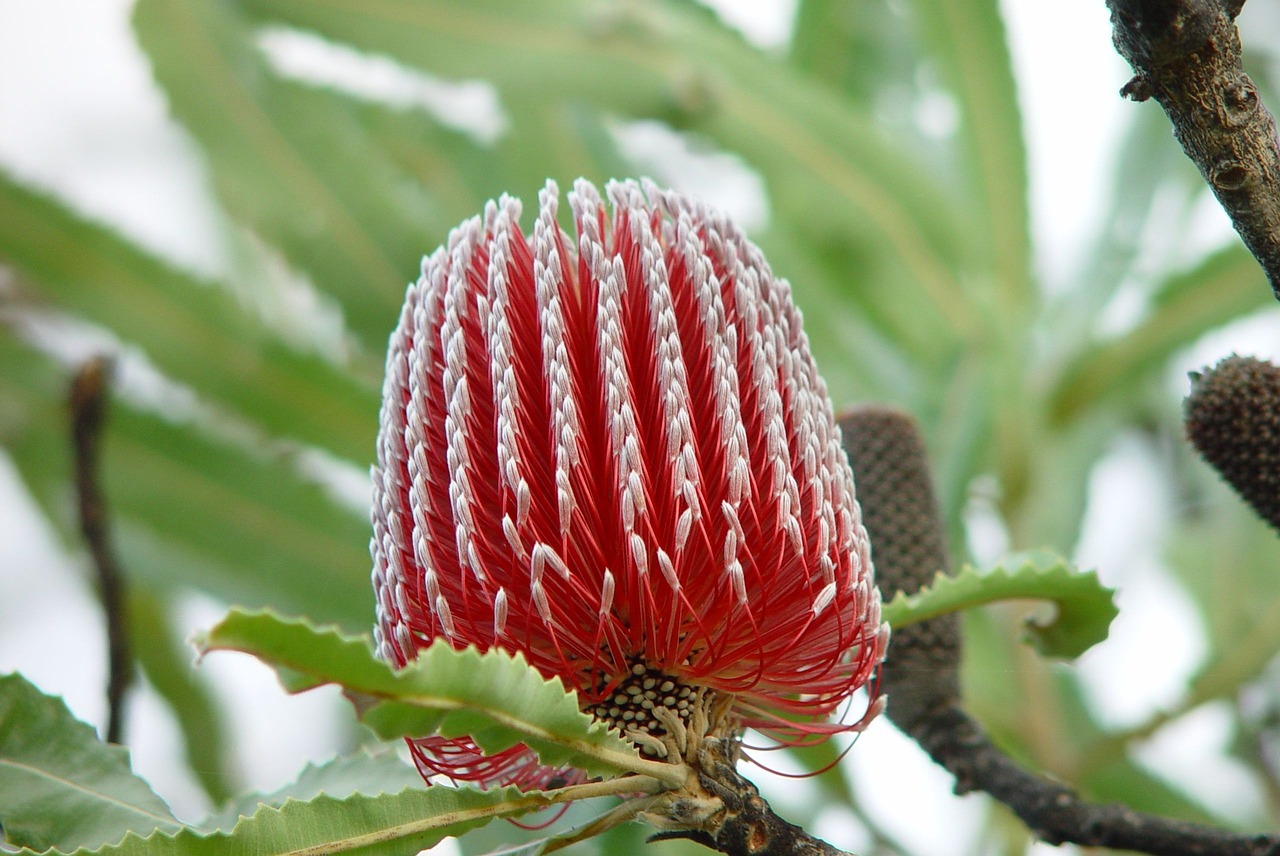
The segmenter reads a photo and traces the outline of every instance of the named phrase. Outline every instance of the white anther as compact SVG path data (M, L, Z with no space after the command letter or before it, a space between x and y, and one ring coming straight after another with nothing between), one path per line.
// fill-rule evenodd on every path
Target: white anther
M611 609L615 593L615 581L612 573L607 567L603 574L599 613L602 617L608 615Z
M647 561L648 557L645 543L639 535L633 533L630 537L630 551L637 570L642 575L646 574L648 569Z
M680 582L671 559L663 549L657 547L655 554L661 572L674 592L679 592L681 588Z
M440 623L445 636L452 639L456 633L450 608L446 599L442 595L434 599L435 613Z
M539 580L535 581L531 586L531 594L536 608L544 623L550 627L553 622L548 599L545 591Z
M834 599L836 594L836 585L833 581L823 587L814 601L813 608L813 613L814 617L818 617L831 603Z
M495 638L499 638L504 635L508 612L508 602L507 595L503 587L499 587L494 598L494 634Z
M739 604L746 606L748 600L745 583L745 577L743 568L740 562L736 560L729 564L726 570L731 580L733 588Z

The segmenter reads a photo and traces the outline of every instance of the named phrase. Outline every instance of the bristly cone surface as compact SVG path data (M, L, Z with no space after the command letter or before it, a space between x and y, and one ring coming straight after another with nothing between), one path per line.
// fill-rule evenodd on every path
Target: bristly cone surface
M934 582L936 574L947 572L949 559L923 438L914 419L904 411L881 405L863 405L845 412L838 420L854 471L864 515L864 525L873 543L882 592L892 598L899 590L911 595ZM894 633L894 642L880 675L880 691L886 694L888 717L909 733L913 724L960 698L959 667L961 654L960 615L952 613L901 628Z
M1200 453L1265 521L1280 532L1280 368L1266 360L1232 355L1202 373L1192 373L1192 391L1185 401L1184 417L1187 436Z

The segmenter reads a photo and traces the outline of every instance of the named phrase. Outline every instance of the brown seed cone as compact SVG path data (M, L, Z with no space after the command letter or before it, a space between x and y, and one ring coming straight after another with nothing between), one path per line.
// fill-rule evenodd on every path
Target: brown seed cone
M870 544L878 583L886 601L902 590L910 594L931 583L938 572L948 570L948 556L923 442L912 416L902 411L877 404L855 408L838 419L845 449L854 471L857 494ZM960 648L958 615L950 614L895 630L881 675L881 690L888 694L887 716L906 731L930 713L959 700L958 671Z
M1280 367L1264 360L1232 354L1204 373L1191 373L1191 393L1184 402L1184 419L1187 436L1199 452L1266 522L1280 532Z

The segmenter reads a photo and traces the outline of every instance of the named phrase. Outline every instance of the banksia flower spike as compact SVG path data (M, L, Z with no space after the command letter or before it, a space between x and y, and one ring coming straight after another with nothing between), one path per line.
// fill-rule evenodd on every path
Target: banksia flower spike
M861 727L826 722L869 679L887 644L867 541L825 385L818 375L787 283L774 277L758 248L721 214L686 196L631 182L607 185L608 206L593 185L580 180L568 197L574 235L558 226L559 192L553 182L541 193L531 236L520 230L521 203L506 196L451 232L447 244L425 260L390 342L374 480L373 550L378 655L400 667L440 636L454 646L522 652L535 669L577 691L584 710L628 735L665 733L655 706L680 716L708 693L726 702L735 721L786 741ZM421 772L471 781L534 787L580 775L541 767L524 747L485 757L469 740L434 737L410 742Z

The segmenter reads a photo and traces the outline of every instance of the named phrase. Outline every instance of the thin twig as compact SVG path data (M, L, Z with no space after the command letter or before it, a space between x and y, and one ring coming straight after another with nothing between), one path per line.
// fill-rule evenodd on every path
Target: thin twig
M1274 118L1262 103L1256 86L1242 69L1240 37L1234 22L1245 0L1108 0L1116 49L1131 65L1135 74L1120 93L1138 102L1154 98L1168 114L1175 135L1231 219L1247 248L1260 263L1275 293L1280 300L1280 148Z
M106 741L119 744L123 728L123 702L133 679L133 662L126 621L125 582L111 543L105 500L98 482L100 441L106 411L107 391L112 370L111 358L99 355L84 364L73 379L70 395L70 408L80 526L93 562L106 623L109 658L109 674L107 687L108 717Z
M1100 805L1087 802L1065 786L1025 771L992 743L984 732L961 708L958 687L959 639L947 625L932 625L937 619L920 623L918 633L895 632L881 681L889 691L888 716L955 777L958 794L982 789L1011 808L1033 833L1050 844L1072 843L1172 856L1280 856L1280 836L1243 835L1133 811L1120 805ZM845 442L855 472L864 523L873 546L879 583L884 591L915 590L934 570L947 567L942 525L934 507L924 447L912 418L898 411L877 407L858 410L840 420Z

